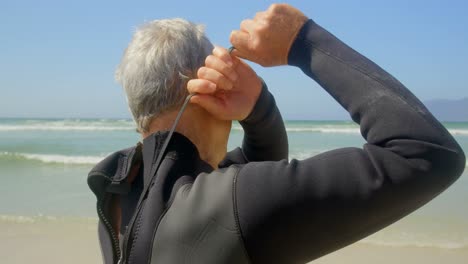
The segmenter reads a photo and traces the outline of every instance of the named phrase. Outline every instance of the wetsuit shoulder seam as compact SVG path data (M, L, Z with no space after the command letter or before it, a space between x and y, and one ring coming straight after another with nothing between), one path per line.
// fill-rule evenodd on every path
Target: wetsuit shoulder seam
M239 214L237 206L237 178L242 167L238 165L234 165L235 168L236 166L236 171L234 177L233 176L232 194L233 210L235 221L236 227L238 230L239 238L242 245L241 246L244 253L247 258L248 263L252 263L250 256L247 250L245 241L240 224L239 218Z

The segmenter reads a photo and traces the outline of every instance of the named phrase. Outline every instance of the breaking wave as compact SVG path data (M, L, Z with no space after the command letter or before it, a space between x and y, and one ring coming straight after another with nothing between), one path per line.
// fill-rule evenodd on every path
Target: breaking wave
M0 131L114 131L131 130L135 130L135 126L133 122L129 120L108 120L104 119L100 120L88 120L72 119L68 120L67 119L63 120L24 120L13 122L6 122L0 125Z
M322 126L318 126L302 127L286 126L286 131L289 132L302 132L323 133L330 133L351 134L360 134L360 131L359 127L344 127ZM233 130L243 131L241 126L233 126Z
M135 123L131 120L123 119L119 120L107 119L74 119L50 120L30 119L32 120L25 120L3 121L0 125L0 132L21 131L81 131L85 132L102 131L135 131ZM287 132L293 133L298 132L322 133L327 134L360 134L360 130L359 126L351 122L325 123L320 123L313 121L308 121L297 123L293 121L286 121L285 123ZM450 133L454 135L468 136L468 129L465 125L461 126L457 125L446 124ZM232 129L235 131L242 131L242 127L238 124L234 124Z
M102 160L106 156L72 156L53 154L38 154L22 153L0 152L0 159L26 160L37 161L44 163L66 164L75 165L89 165L95 164Z

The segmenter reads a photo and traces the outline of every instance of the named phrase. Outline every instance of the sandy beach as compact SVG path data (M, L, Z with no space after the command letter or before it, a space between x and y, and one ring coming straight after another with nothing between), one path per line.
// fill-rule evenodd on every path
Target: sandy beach
M2 244L0 248L0 254L3 258L2 263L14 264L33 263L101 263L101 259L97 237L96 219L90 218L71 219L64 218L36 217L32 218L26 217L22 218L2 216L0 220L0 240ZM442 249L419 247L396 247L372 245L364 242L359 242L310 263L319 264L329 264L352 263L369 264L380 263L384 264L405 263L415 264L419 263L430 264L442 263L447 264L463 264L468 262L468 249Z
M4 217L0 219L0 240L2 244L0 248L0 255L3 257L1 263L13 264L40 263L102 263L99 246L97 238L97 220L93 219L72 219L62 218L58 219L52 218L28 218Z

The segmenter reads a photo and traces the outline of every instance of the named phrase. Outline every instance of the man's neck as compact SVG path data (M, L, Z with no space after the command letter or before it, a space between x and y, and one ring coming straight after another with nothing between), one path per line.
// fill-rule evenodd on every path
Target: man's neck
M176 127L175 131L185 136L196 146L200 156L200 158L216 169L219 163L224 157L226 153L228 134L226 136L224 131L216 126L217 124L206 118L201 117L195 112L189 111L185 111ZM170 130L175 120L178 111L173 111L160 116L151 122L149 132L142 133L143 138L144 138L158 131Z

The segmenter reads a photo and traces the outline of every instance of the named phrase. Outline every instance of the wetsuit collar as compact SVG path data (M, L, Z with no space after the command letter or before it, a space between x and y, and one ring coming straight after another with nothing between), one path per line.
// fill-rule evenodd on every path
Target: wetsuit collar
M200 158L199 153L195 145L186 137L180 133L174 132L165 152L166 153L164 159L170 159L172 160L185 171L191 175L195 172L209 172L213 170L211 166ZM151 171L152 166L154 166L158 155L163 145L169 134L169 131L158 131L145 138L143 141L143 147L142 151L143 153L144 175L148 175Z

